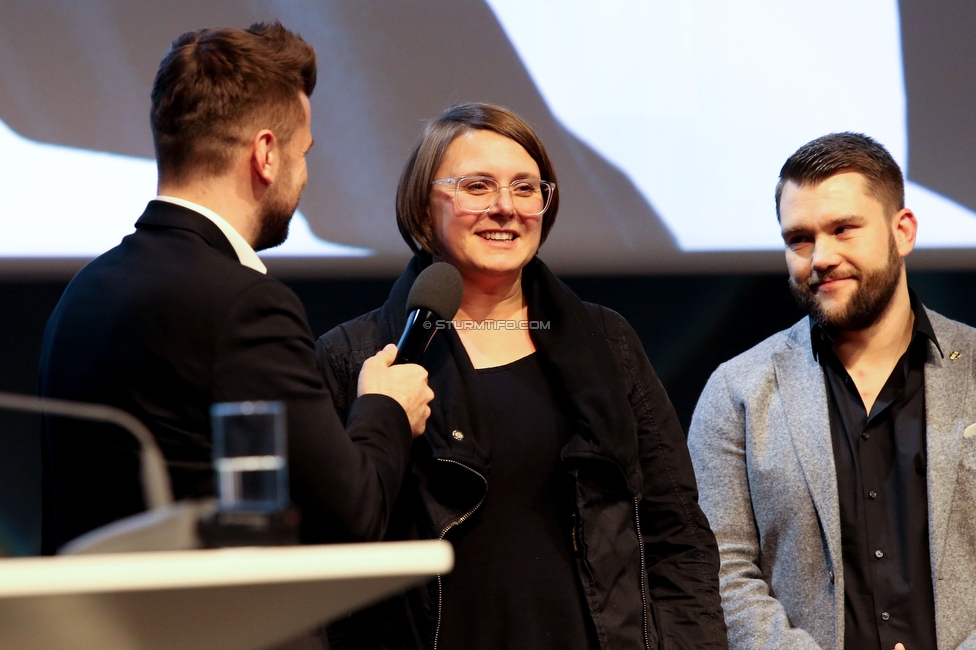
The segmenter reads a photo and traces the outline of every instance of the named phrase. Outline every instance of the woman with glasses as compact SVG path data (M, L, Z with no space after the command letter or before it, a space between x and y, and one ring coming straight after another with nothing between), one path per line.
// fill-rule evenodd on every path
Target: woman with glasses
M443 538L453 542L456 558L454 571L419 590L358 613L330 629L332 648L518 648L576 650L603 648L725 648L726 641L717 583L719 560L714 538L697 503L696 484L684 437L671 405L632 328L614 311L581 301L535 256L555 222L559 199L554 169L538 136L514 113L492 105L467 104L453 107L426 127L402 174L395 203L399 228L415 256L381 308L338 327L320 338L316 351L343 418L356 396L357 374L364 360L400 336L406 320L406 299L415 277L433 261L445 261L459 270L465 291L452 327L435 337L423 360L435 395L425 434L413 444L412 464L392 511L386 539Z

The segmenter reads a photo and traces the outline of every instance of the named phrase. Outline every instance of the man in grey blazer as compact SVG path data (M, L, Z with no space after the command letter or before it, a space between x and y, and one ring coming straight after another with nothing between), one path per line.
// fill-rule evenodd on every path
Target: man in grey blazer
M915 246L917 217L904 206L903 176L888 152L876 142L858 133L830 134L804 145L784 164L775 195L793 294L811 316L720 366L709 380L694 414L689 437L703 508L719 541L721 586L731 648L842 648L866 650L976 649L976 339L976 330L925 309L908 287L903 260Z

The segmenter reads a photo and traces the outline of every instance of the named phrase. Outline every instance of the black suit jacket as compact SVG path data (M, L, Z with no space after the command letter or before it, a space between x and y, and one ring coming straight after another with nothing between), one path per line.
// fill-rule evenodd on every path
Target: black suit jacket
M68 286L47 324L40 366L40 393L45 396L113 405L132 413L150 427L167 460L176 499L213 495L209 411L213 402L252 400L285 400L287 409L289 458L293 500L303 511L303 537L308 541L380 539L402 478L411 442L409 422L402 408L393 399L378 395L363 396L344 430L322 381L304 309L296 295L279 281L241 265L231 245L216 225L195 211L153 200L136 224L136 232L82 269ZM79 534L144 509L135 442L120 429L51 417L45 422L43 550L50 553Z

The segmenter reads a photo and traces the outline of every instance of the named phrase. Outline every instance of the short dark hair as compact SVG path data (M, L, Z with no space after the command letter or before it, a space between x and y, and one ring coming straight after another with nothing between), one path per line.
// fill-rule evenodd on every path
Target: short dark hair
M316 57L314 48L276 21L270 24L256 23L246 30L228 28L199 30L185 33L175 40L161 62L152 87L150 120L160 180L181 183L194 174L219 175L229 169L235 145L244 145L251 136L250 129L269 128L285 142L290 138L303 116L299 94L311 95L316 82Z
M431 184L449 146L458 136L473 130L487 130L509 138L523 147L539 167L541 180L556 183L555 171L545 148L537 134L523 119L508 109L484 103L467 103L453 106L438 118L427 124L409 158L401 175L396 196L396 219L402 236L413 252L437 252L434 231L428 211L430 200ZM543 218L541 242L545 241L558 213L559 195L557 186Z
M781 170L775 193L777 219L780 220L780 202L784 185L789 181L799 186L817 184L838 173L849 171L858 172L865 177L868 191L881 202L891 215L904 208L904 180L901 170L885 147L870 137L860 133L842 132L822 136L802 146L786 161Z

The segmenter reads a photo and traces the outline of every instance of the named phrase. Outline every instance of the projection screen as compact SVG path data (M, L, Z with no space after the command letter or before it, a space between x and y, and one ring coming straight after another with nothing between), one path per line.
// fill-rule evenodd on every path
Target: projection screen
M3 190L0 274L68 275L127 235L155 189L156 175L148 123L149 92L157 64L176 35L203 26L246 26L258 20L278 19L316 46L320 78L312 98L314 147L309 156L309 183L285 245L262 254L273 271L289 276L389 275L400 271L409 254L395 226L393 204L399 172L424 123L455 102L481 101L504 105L525 117L539 132L557 167L561 204L558 221L539 255L560 273L651 273L771 271L785 268L772 195L780 165L799 145L827 132L850 130L867 133L886 145L907 174L907 202L919 218L918 248L909 261L917 268L976 268L976 39L976 11L962 3L880 0L759 1L545 0L306 0L169 0L5 0L0 6L0 173Z

